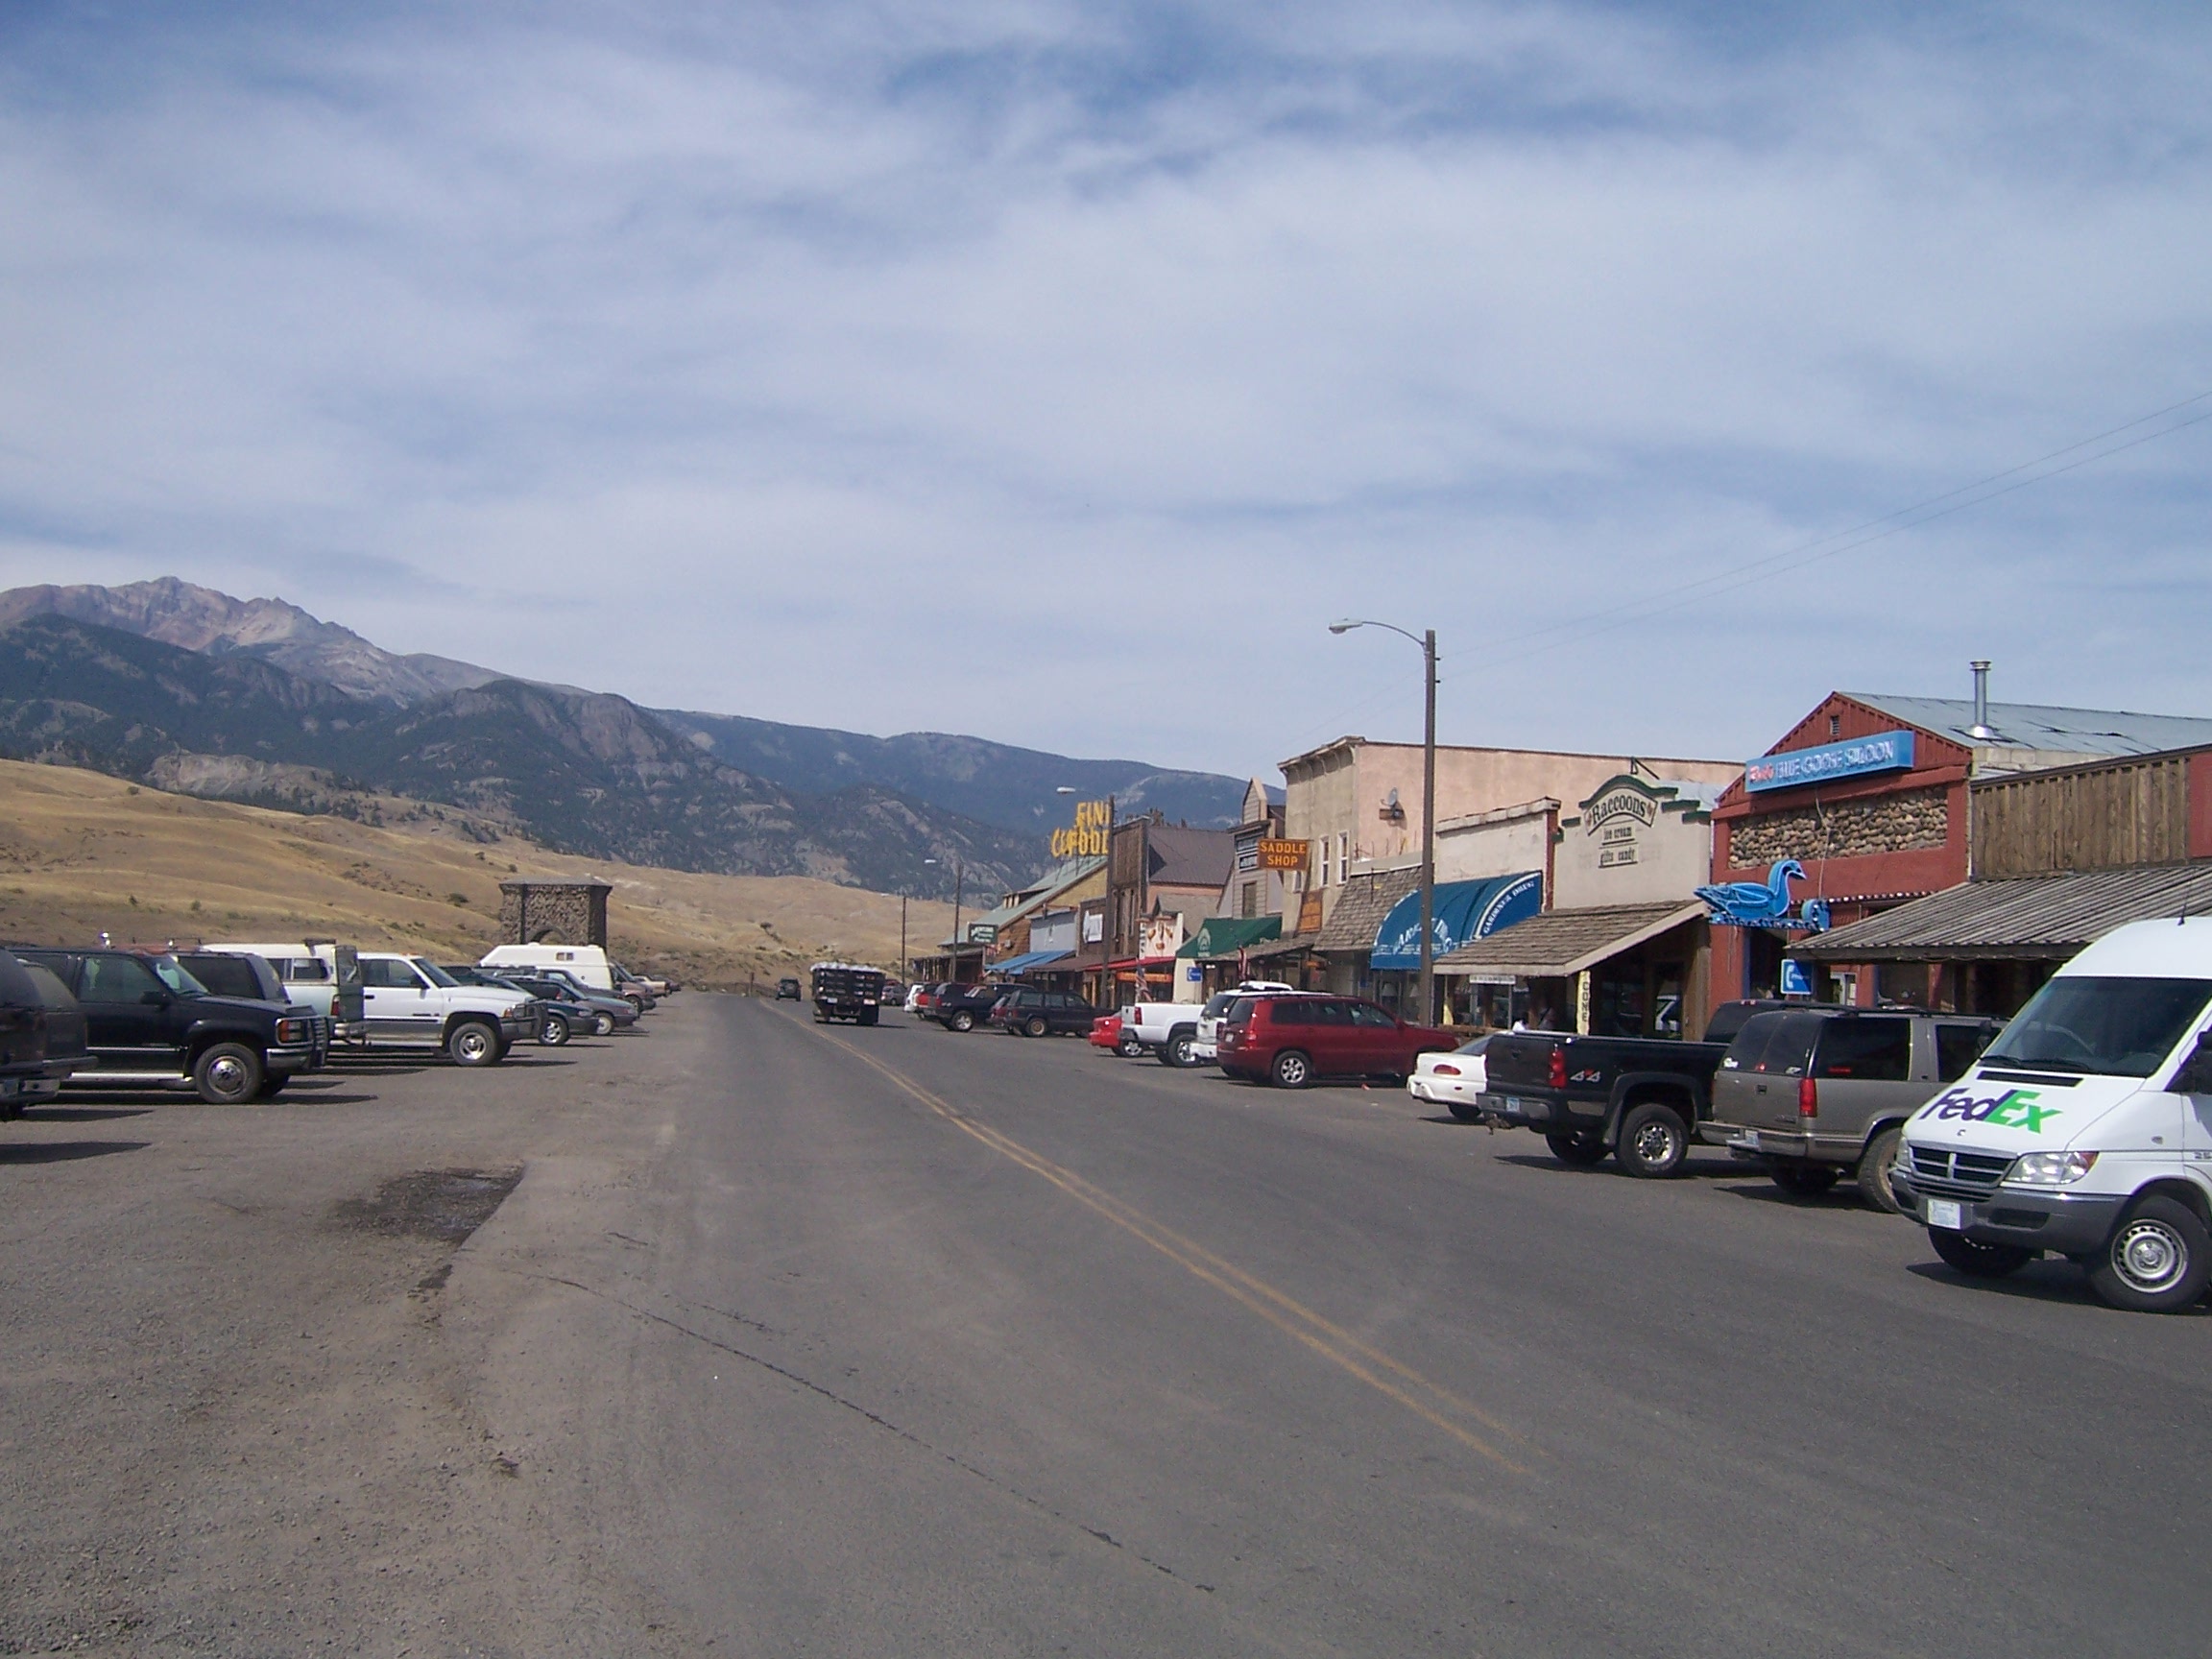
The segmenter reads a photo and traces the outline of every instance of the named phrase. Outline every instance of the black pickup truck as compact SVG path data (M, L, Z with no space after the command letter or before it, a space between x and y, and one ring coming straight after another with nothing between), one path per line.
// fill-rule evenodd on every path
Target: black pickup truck
M1555 1156L1572 1165L1594 1167L1610 1152L1627 1173L1647 1178L1676 1174L1711 1111L1711 1081L1736 1034L1752 1014L1767 1008L1809 1004L1748 1000L1722 1004L1715 1013L1702 1041L1592 1036L1530 1031L1496 1034L1486 1046L1484 1091L1477 1102L1483 1117L1502 1125L1530 1128L1541 1134Z
M317 1019L305 1008L261 1000L212 996L170 956L148 956L124 950L16 948L20 960L47 968L69 991L84 1014L95 1070L73 1079L74 1085L111 1088L153 1087L194 1090L210 1104L236 1103L274 1095L295 1073L321 1069Z

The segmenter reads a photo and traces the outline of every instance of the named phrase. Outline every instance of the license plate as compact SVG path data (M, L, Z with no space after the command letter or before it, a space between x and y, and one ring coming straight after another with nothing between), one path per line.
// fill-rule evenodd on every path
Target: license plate
M1962 1231L1964 1224L1963 1204L1958 1201L1932 1198L1925 1201L1925 1221L1928 1226L1954 1231Z

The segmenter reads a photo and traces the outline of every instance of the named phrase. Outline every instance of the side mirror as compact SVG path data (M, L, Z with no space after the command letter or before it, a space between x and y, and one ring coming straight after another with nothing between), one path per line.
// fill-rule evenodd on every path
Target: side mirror
M2176 1072L2169 1088L2172 1093L2194 1094L2212 1094L2212 1030L2200 1035L2195 1047Z

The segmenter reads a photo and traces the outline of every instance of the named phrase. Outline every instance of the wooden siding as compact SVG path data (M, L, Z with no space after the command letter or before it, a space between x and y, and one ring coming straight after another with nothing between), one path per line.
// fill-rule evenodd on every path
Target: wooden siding
M1984 879L2074 871L2089 871L2182 862L2190 856L2189 766L2186 755L2172 755L1981 781L1971 785L1971 876Z

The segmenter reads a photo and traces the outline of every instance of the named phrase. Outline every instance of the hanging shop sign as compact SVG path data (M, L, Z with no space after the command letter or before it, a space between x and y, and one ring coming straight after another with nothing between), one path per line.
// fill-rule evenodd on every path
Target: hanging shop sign
M967 941L972 944L991 945L996 943L998 930L997 925L977 922L969 924L967 930Z
M1308 868L1310 842L1302 839L1275 839L1262 838L1257 845L1259 868L1269 871L1297 872Z
M1073 826L1056 830L1051 833L1050 844L1052 855L1057 858L1102 856L1106 855L1111 804L1105 801L1077 803Z
M1915 734L1910 730L1898 730L1806 749L1767 755L1751 759L1745 765L1744 787L1754 793L1890 771L1909 770L1914 765Z
M1828 907L1822 899L1809 897L1793 909L1790 883L1807 878L1803 865L1795 859L1784 859L1772 865L1767 883L1744 882L1721 883L1695 888L1695 896L1707 903L1709 925L1826 932L1830 925Z

